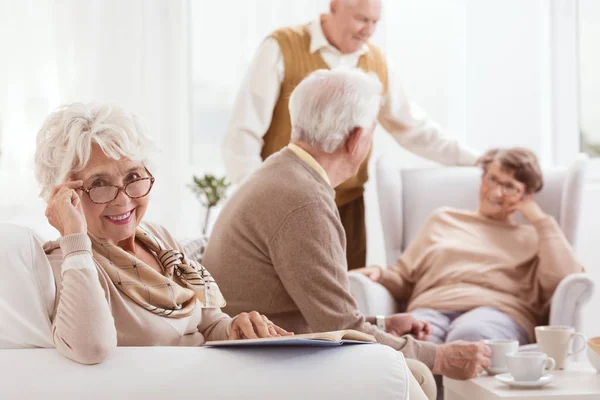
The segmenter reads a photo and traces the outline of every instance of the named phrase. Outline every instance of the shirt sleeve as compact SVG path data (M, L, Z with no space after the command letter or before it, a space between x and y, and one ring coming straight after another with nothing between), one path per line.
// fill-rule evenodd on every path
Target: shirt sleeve
M222 312L220 308L202 308L202 318L198 328L199 332L202 333L206 341L221 340L227 340L233 320L228 314Z
M61 252L55 252L49 256L58 288L57 293L56 309L53 316L52 327L53 341L58 351L66 357L83 364L94 364L99 363L106 359L117 345L117 334L113 318L100 282L92 255L90 238L85 234L76 234L63 237L60 241Z
M440 127L433 121L416 105L409 101L403 88L390 66L388 70L388 93L385 97L379 117L379 122L395 139L399 144L408 150L420 156L445 165L473 165L479 156L477 152L461 144L455 139L444 135Z
M584 272L584 269L575 256L571 247L555 219L550 216L538 221L533 224L538 234L539 240L539 249L538 282L541 288L542 303L548 302L551 298L560 281L570 274L580 272Z
M276 271L288 293L296 304L312 330L317 332L353 329L373 335L381 343L392 347L410 358L416 358L432 368L435 360L436 348L434 344L417 341L411 336L396 337L380 330L368 322L359 311L349 288L343 231L341 224L334 213L325 209L322 204L316 203L300 208L289 215L270 242L269 251Z
M273 111L279 97L280 87L284 77L284 67L283 56L276 40L268 37L259 48L243 80L232 111L232 116L225 134L222 145L223 156L227 174L229 178L234 184L239 184L262 164L261 151L264 143L263 138L271 123Z

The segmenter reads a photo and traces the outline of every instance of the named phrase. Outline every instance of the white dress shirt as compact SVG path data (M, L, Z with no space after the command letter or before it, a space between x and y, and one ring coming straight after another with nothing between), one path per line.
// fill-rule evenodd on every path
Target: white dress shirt
M223 155L228 178L235 184L240 183L262 164L261 151L264 143L263 138L271 124L272 114L279 97L280 87L284 77L284 59L277 41L269 36L260 46L244 78L233 108L232 116L223 141ZM388 67L388 94L385 98L378 122L406 149L418 155L446 165L469 165L474 163L477 157L477 152L460 145L458 141L443 135L439 126L432 121L414 105L409 102L399 82ZM328 42L323 32L320 17L311 23L309 30L311 38L310 53L319 51L326 64L332 69L338 67L356 67L360 56L370 50L366 44L357 52L345 55Z

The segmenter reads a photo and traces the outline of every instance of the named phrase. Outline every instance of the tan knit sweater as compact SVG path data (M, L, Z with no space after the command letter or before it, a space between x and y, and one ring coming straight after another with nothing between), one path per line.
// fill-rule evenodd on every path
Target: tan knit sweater
M466 311L481 306L494 307L514 318L528 333L530 340L534 340L534 326L547 323L550 299L559 282L569 274L583 271L559 226L551 216L530 225L494 221L473 212L442 208L435 211L426 222L415 239L408 247L396 263L383 272L381 283L399 300L408 300L408 311L425 307L440 310Z
M355 329L374 335L378 341L403 352L407 357L420 359L432 369L435 358L435 346L430 343L419 342L409 336L398 338L383 332L367 322L358 310L349 288L345 253L346 239L334 199L334 191L316 171L298 157L292 150L285 148L268 159L228 201L221 212L211 235L203 261L215 279L228 302L225 312L232 313L255 310L268 316L274 323L297 333Z
M53 338L56 348L67 357L81 363L92 364L103 361L115 346L201 346L208 340L226 340L232 319L218 308L207 309L196 306L191 316L180 318L165 318L146 310L119 291L107 274L93 261L90 238L85 234L63 236L60 241L60 248L48 255L53 271L57 287L57 294L52 322ZM147 224L143 226L166 244L177 250L183 250L164 228ZM182 284L176 277L176 283Z

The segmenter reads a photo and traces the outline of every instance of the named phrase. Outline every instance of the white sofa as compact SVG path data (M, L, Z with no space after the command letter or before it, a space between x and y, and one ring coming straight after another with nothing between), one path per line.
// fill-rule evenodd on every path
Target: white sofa
M376 344L347 346L332 348L276 348L232 349L168 347L118 347L112 356L102 364L89 366L78 364L65 358L52 348L51 327L48 315L54 304L55 287L50 267L41 247L41 241L27 228L0 223L0 399L166 399L225 399L234 398L287 399L408 399L409 381L414 381L401 354L386 346Z
M481 168L471 167L452 167L411 170L402 169L396 158L390 155L384 155L376 162L376 181L381 220L384 236L387 266L395 263L406 247L414 238L430 213L437 208L444 206L467 209L477 209ZM568 168L554 168L544 170L544 186L541 192L536 195L536 200L544 210L555 218L572 246L576 247L584 180L588 160L586 155L579 155ZM584 273L567 276L558 286L553 296L549 320L550 325L569 325L580 331L581 325L581 308L590 299L594 289L593 281ZM384 287L374 283L364 276L356 273L349 273L351 290L357 301L359 309L367 315L387 315L402 311L402 305L397 303Z

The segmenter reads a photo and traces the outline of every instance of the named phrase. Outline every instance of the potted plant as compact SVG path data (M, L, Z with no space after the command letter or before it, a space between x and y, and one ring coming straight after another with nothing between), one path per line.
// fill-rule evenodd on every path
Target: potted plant
M211 174L206 174L201 177L193 176L193 183L188 186L196 196L202 205L206 208L206 212L202 232L205 237L208 228L210 217L211 209L219 204L222 200L226 198L226 192L230 184L225 177L218 178Z

